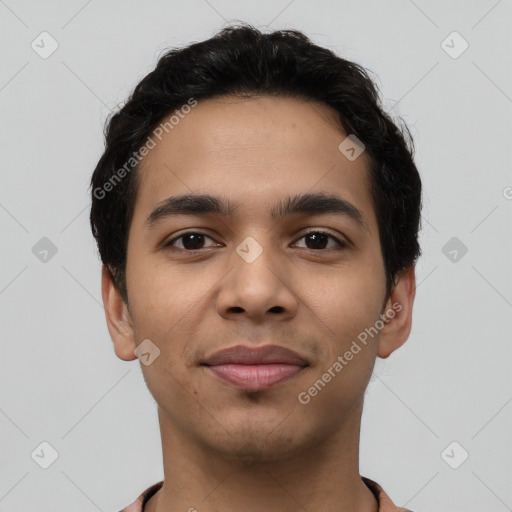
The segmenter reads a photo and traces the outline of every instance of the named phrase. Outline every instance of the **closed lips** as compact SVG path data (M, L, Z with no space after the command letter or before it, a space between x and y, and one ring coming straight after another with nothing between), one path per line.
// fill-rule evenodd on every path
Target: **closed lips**
M240 390L249 391L262 391L273 387L292 378L309 365L306 360L294 352L283 347L272 345L254 348L241 345L218 351L202 364L217 378Z
M309 365L307 361L296 353L288 349L274 345L268 345L254 348L242 345L228 348L217 352L207 359L203 364L211 366L230 364L253 365L286 364L304 367Z

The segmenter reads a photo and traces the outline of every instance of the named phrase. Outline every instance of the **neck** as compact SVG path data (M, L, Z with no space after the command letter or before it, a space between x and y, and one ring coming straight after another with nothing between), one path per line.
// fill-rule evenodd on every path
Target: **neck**
M339 512L349 510L353 512L378 512L377 500L361 479L358 466L361 408L335 432L329 433L294 448L279 452L279 458L245 446L233 453L221 452L217 449L202 444L174 426L159 409L164 465L164 486L147 502L144 512L168 512L175 511L222 512L277 510L288 512L303 510L310 512Z

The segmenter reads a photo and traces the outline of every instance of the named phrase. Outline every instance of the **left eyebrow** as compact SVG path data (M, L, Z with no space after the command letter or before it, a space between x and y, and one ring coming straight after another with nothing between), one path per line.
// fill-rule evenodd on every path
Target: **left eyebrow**
M320 193L306 193L288 197L281 201L270 209L270 216L281 220L289 216L300 213L308 213L312 215L327 214L333 214L348 218L354 221L362 228L370 233L368 226L361 211L348 201L336 195ZM212 214L224 217L232 217L239 207L226 198L213 196L208 194L185 194L170 197L161 202L150 214L145 221L146 228L150 229L162 219L177 215L197 215Z

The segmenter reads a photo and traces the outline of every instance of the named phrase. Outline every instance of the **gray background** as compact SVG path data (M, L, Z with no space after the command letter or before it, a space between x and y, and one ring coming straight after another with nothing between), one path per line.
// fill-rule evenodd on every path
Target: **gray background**
M2 185L0 191L0 305L2 346L0 362L0 511L116 511L132 502L143 490L163 477L160 441L155 404L144 383L139 361L123 362L115 356L105 323L100 291L100 264L88 224L90 175L103 149L103 122L168 47L208 38L230 21L243 19L261 28L295 28L305 31L314 41L374 71L387 109L401 115L411 128L417 147L416 159L425 188L421 240L424 253L417 266L418 286L412 333L407 343L387 360L379 360L366 396L361 442L361 473L378 481L397 504L419 512L512 511L512 391L510 321L512 311L511 238L512 198L511 147L512 91L512 0L435 1L417 0L236 2L232 0L152 1L0 1L0 132ZM45 30L58 42L59 48L45 60L30 45ZM48 442L60 455L47 470L39 466L50 451L41 442ZM49 238L58 251L43 253L48 244ZM464 44L461 36L470 46L459 56ZM470 455L462 464L464 449Z

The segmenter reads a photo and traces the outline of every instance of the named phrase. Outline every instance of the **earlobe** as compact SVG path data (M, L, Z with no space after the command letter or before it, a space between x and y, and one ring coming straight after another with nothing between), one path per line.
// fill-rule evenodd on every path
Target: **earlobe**
M105 265L102 266L102 296L108 330L113 343L115 352L118 357L125 361L130 361L138 358L134 353L136 346L134 338L134 334L132 320L129 310L121 295L115 286L109 273Z
M392 291L382 314L386 316L388 320L383 328L380 332L378 348L378 356L385 359L393 352L404 344L409 336L412 325L412 312L415 295L415 268L413 264L398 275L396 283Z

